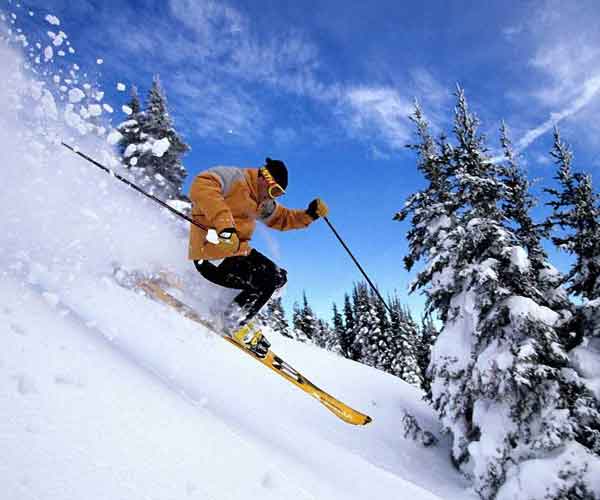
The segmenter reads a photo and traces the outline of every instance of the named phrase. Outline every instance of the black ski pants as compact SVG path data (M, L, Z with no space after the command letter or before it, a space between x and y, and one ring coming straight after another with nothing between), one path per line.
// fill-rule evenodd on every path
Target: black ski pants
M276 290L284 286L287 281L287 272L258 251L253 248L248 256L233 256L224 259L220 264L216 265L209 261L194 261L196 268L204 278L218 285L228 288L241 290L226 313L226 318L230 328L238 328L251 320L268 301Z

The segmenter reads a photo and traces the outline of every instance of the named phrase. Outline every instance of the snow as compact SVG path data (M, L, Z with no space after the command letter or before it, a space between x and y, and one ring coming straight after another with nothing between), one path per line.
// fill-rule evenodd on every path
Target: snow
M74 112L72 103L66 107L64 114L65 123L69 126L78 131L80 135L85 135L88 129L85 122L80 115Z
M552 326L560 319L559 314L546 307L540 306L531 299L520 296L512 296L505 300L505 304L509 307L512 317L526 317L528 316L537 321L541 321L550 326Z
M69 102L74 103L78 103L82 101L85 97L85 94L81 89L77 88L73 88L68 91L68 94Z
M101 115L102 113L102 106L98 104L92 104L88 106L88 112L91 117L97 117Z
M47 46L44 50L44 58L46 62L52 59L54 55L53 50L54 49L50 46Z
M177 211L184 212L187 210L191 210L191 204L188 202L183 201L179 200L170 200L166 203Z
M124 83L118 82L116 87L118 91L122 92L126 90L126 87Z
M53 45L57 47L61 46L65 40L66 40L67 36L63 31L60 31L57 36L52 37L53 39Z
M40 111L47 117L53 120L57 119L58 115L58 110L53 96L47 89L43 89L40 101L41 107Z
M584 380L587 387L600 399L600 338L595 337L591 339L587 339L580 345L570 352L570 358L573 367Z
M530 269L530 264L527 253L525 249L519 246L512 246L511 249L511 262L521 273L525 273Z
M170 141L165 136L165 138L155 141L153 145L152 146L152 152L154 156L161 157L167 152L170 146Z
M98 58L96 61L97 64L99 65L103 64L104 61L102 60L104 59Z
M116 145L122 138L123 136L118 130L114 129L108 134L107 138L107 142L112 145Z
M209 335L181 316L109 281L76 283L73 293L61 292L59 304L49 307L34 287L23 288L17 281L1 281L0 294L8 311L0 314L23 331L22 335L5 332L0 370L1 380L0 403L18 418L1 419L0 428L4 462L12 467L0 469L0 478L7 498L185 498L272 499L337 499L392 498L400 491L416 500L474 498L464 488L444 456L392 434L390 441L385 437L387 425L393 425L399 403L426 421L431 419L417 392L391 376L280 337L273 339L282 355L310 368L311 375L358 405L366 405L376 418L371 427L357 428L339 422L320 406L214 336ZM242 465L231 480L232 463ZM340 371L330 370L333 363Z
M45 20L50 24L52 25L59 26L60 25L60 21L59 18L53 15L48 14L48 15L45 16Z
M553 460L542 460L533 458L522 463L519 468L514 468L503 486L498 492L497 500L512 500L516 498L522 498L523 492L523 484L526 484L528 498L544 498L546 494L557 494L561 485L558 477L564 475L568 477L567 472L582 471L587 478L589 483L593 485L595 491L600 491L600 467L596 461L586 465L586 451L582 446L576 443L570 443L565 449L557 451ZM535 481L528 480L536 477Z
M137 148L136 144L129 144L125 150L123 154L124 158L128 158L132 156L137 150Z
M133 112L132 108L126 105L124 105L122 106L122 110L126 115L130 116Z

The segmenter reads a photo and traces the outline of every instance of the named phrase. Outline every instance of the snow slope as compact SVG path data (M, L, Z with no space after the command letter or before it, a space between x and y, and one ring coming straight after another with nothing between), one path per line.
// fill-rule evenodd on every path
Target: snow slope
M4 451L0 469L0 483L9 499L146 498L299 498L466 498L465 485L448 463L446 446L428 449L401 437L399 419L402 408L412 411L426 427L436 429L432 416L420 400L418 391L388 375L272 334L275 349L324 387L375 418L371 426L360 428L342 423L320 405L226 343L171 310L106 279L82 281L75 287L56 293L35 285L4 276L0 288L1 304L0 407L8 411L0 423L0 445Z
M164 268L182 277L186 291L183 298L208 315L232 295L204 282L186 260L186 229L171 216L58 145L57 139L66 139L118 169L105 138L106 131L86 125L83 111L63 97L67 92L51 85L36 73L24 72L22 55L0 43L0 145L3 179L0 189L0 435L0 498L10 500L179 499L363 499L367 498L462 499L474 497L450 463L447 441L429 449L402 437L401 418L404 409L415 415L426 430L437 431L434 415L421 400L421 393L398 379L318 349L270 334L274 350L323 388L373 417L373 423L363 428L349 426L334 417L319 404L226 343L170 309L116 283L112 276L115 266L152 273Z

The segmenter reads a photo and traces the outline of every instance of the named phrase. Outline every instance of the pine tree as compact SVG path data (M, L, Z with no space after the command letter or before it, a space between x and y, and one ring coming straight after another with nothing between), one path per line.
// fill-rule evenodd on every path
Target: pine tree
M298 304L294 304L293 319L293 324L297 339L301 341L316 341L315 337L318 333L318 321L312 309L309 305L305 292L303 292L303 304L301 308Z
M421 387L425 392L427 400L431 400L431 376L428 370L431 359L431 350L438 336L438 332L431 317L432 316L424 316L421 321L421 326L419 334L419 339L417 344L416 353L417 360L422 378Z
M559 189L546 189L555 198L548 203L553 209L553 213L549 221L549 225L558 226L568 232L563 236L555 235L552 239L554 244L572 254L576 256L576 262L566 278L570 281L569 292L583 297L589 300L594 300L600 298L600 219L599 196L593 191L591 176L579 173L571 173L571 165L573 156L568 146L561 140L559 131L555 128L554 135L554 145L551 154L558 166L558 171L555 177L559 184Z
M117 128L121 135L121 137L117 145L121 156L127 161L126 166L136 166L138 161L138 156L134 154L138 145L142 143L141 136L141 128L140 124L141 110L141 105L136 85L131 87L131 98L127 105L132 110L128 120L120 124Z
M181 157L191 149L181 138L175 130L173 122L168 111L167 101L158 76L155 76L148 96L146 109L142 112L137 91L134 86L131 100L128 106L133 110L130 119L122 123L118 128L123 137L119 144L120 151L125 162L129 166L137 181L151 194L158 195L166 199L183 199L182 191L183 183L187 174L185 167L181 164Z
M345 328L342 316L338 309L336 304L334 302L332 305L332 313L333 311L332 321L333 327L331 333L331 339L327 348L327 349L331 351L339 354L345 357L347 357L343 351L341 342L345 332Z
M421 144L416 147L421 171L430 172L432 163L440 161L441 182L410 198L400 218L412 215L413 227L409 233L411 254L405 260L407 267L415 263L415 257L427 259L427 267L418 276L413 288L425 288L428 312L436 312L443 322L443 327L432 349L430 366L432 403L453 439L452 457L456 465L474 480L475 489L485 500L495 497L506 482L520 482L523 465L533 459L563 464L580 428L574 407L581 398L570 396L574 388L565 370L568 360L556 327L560 314L552 309L554 303L539 293L533 267L513 228L508 224L501 207L508 191L500 168L489 160L485 139L478 131L479 120L470 112L463 90L458 88L454 124L455 147L444 144L432 154L426 155L430 142L418 126ZM581 468L563 475L559 490L585 480ZM544 498L561 498L557 488ZM437 193L438 185L443 185L451 192Z
M547 260L547 256L541 244L541 239L547 236L547 231L544 225L534 223L530 215L531 210L537 205L537 201L530 193L531 184L517 162L506 124L503 121L500 130L500 139L504 154L505 164L500 166L500 170L505 189L502 204L502 213L507 220L515 224L514 233L526 250L534 270L539 270Z
M302 309L298 303L294 301L292 312L292 317L293 335L295 339L301 342L305 342L309 340L305 335L302 330Z
M388 337L386 342L387 354L382 354L390 361L388 366L382 369L392 374L397 376L406 382L417 387L421 387L423 378L421 370L419 366L417 354L419 339L416 325L412 318L409 310L403 306L398 297L395 296L390 302L390 306L392 311Z
M410 196L402 209L395 215L394 220L402 221L411 215L411 226L408 232L409 252L404 258L404 265L409 272L416 262L426 258L430 263L425 270L419 273L409 288L411 292L423 287L431 281L433 274L445 269L452 255L443 247L448 235L456 225L456 215L460 202L454 187L455 183L452 160L455 151L443 134L436 144L430 134L428 124L417 102L414 113L410 118L416 126L419 143L407 146L416 152L418 159L417 168L429 183L427 188ZM428 306L431 310L437 309L443 321L447 315L450 295L442 289L431 289L428 294Z
M506 125L503 123L500 130L500 139L504 152L505 164L500 166L500 170L505 187L502 203L503 215L513 229L520 246L515 251L521 248L525 250L531 266L530 270L536 283L536 289L541 296L551 300L552 306L555 310L572 309L566 290L562 286L564 279L557 269L548 262L548 257L541 244L542 239L548 237L549 231L549 223L535 224L530 215L531 210L537 205L537 201L530 193L531 184L518 164L517 159L514 153ZM529 283L522 283L524 287Z
M344 310L345 326L343 330L343 333L340 337L340 344L342 355L348 359L357 360L357 354L353 349L355 338L356 336L354 314L349 295L345 293L344 302Z
M335 349L335 340L333 331L327 323L321 319L317 319L315 333L313 339L315 345L324 349L331 351Z
M353 359L373 367L377 367L378 363L379 353L383 339L383 333L380 328L377 312L370 295L366 283L359 283L355 285L353 292L353 310L355 338L352 347Z
M334 332L339 342L343 335L345 330L344 321L342 316L337 307L336 303L333 303L332 306L333 317L332 318Z
M131 91L131 98L128 105L131 111L131 116L134 117L138 116L141 111L141 103L140 101L137 87L133 84Z
M581 359L595 360L596 364L600 363L600 357L597 353L600 349L600 281L598 274L600 267L600 218L599 195L593 191L591 176L571 171L573 155L568 145L562 141L559 131L555 128L553 148L551 154L557 164L558 170L555 178L558 182L559 188L546 189L554 198L548 203L554 210L548 221L548 226L552 228L558 225L562 230L562 234L552 236L553 242L561 248L574 255L577 260L564 280L570 292L583 297L583 304L574 307L574 315L561 325L563 343L570 352L572 361L570 365L577 373L578 377L572 377L571 388L571 402L580 424L577 435L578 440L592 452L600 456L600 421L596 416L600 414L600 397L589 390L593 385L589 379L600 375L600 370L590 374L590 370L579 363Z

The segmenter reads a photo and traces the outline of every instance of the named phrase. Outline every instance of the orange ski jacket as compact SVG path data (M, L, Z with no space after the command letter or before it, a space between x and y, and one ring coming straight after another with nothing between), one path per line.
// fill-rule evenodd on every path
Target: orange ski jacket
M282 231L307 227L313 220L304 210L287 208L270 199L259 205L258 198L258 168L216 167L197 175L191 186L190 197L192 204L192 216L193 220L209 228L214 228L218 234L226 228L235 228L240 241L239 250L234 253L222 249L206 240L207 231L190 224L190 233L188 258L192 260L214 260L235 255L247 255L251 252L250 242L258 219L268 226Z

